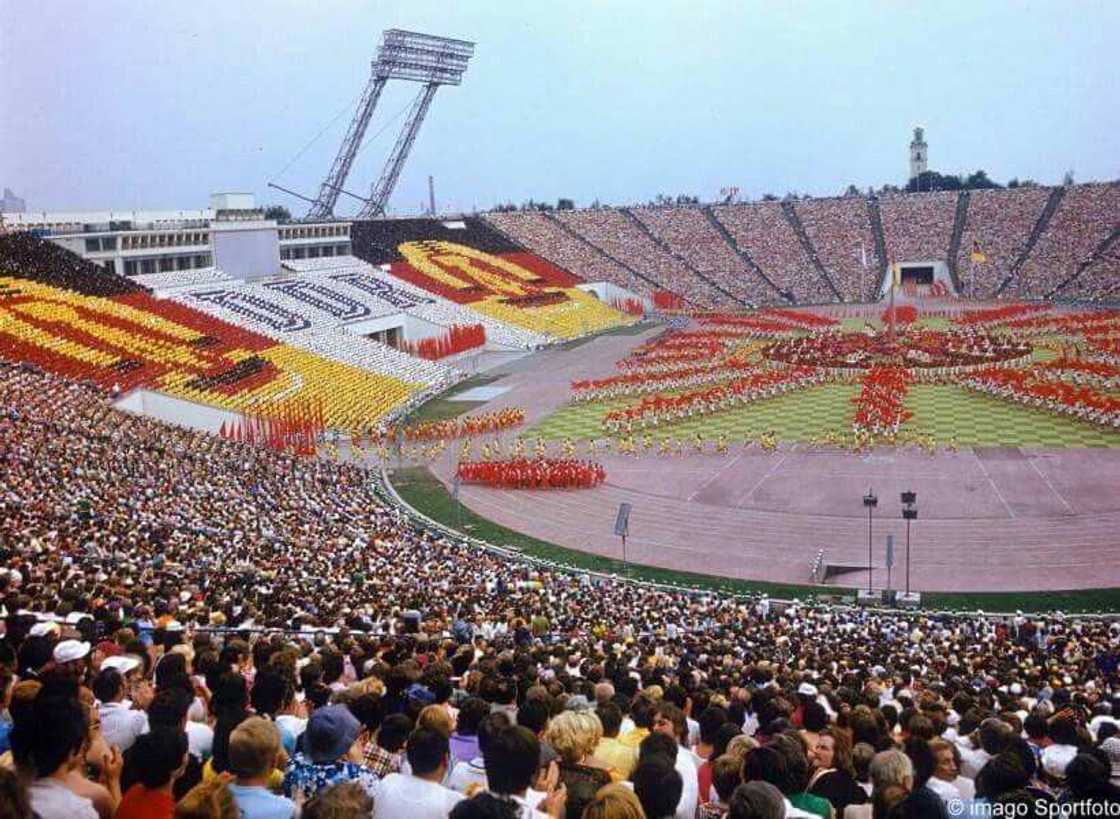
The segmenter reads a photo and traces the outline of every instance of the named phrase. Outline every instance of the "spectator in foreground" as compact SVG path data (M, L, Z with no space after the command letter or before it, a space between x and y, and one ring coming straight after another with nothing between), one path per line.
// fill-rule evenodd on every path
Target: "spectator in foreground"
M408 739L406 752L411 774L391 773L383 779L374 798L376 819L444 819L459 801L463 799L463 795L443 786L449 763L449 747L448 736L438 729L421 727L416 729Z
M266 787L271 773L281 755L281 739L279 730L274 723L262 717L251 717L240 724L230 735L229 748L230 771L237 777L228 785L243 819L293 819L298 813L295 803L291 800L271 793Z
M213 777L189 790L175 807L174 819L241 819L241 813L224 779L217 777Z
M585 808L581 819L647 819L641 803L633 790L622 783L617 783L603 787L597 792L589 805Z
M683 790L683 783L680 775L671 762L662 755L655 755L641 762L634 771L632 777L634 791L648 819L672 819L676 814Z
M729 802L728 819L784 819L787 815L785 808L785 799L779 790L768 782L754 781L739 785L732 794Z
M187 769L188 743L185 732L165 729L161 729L138 738L136 745L139 780L125 794L115 815L116 819L171 819L175 808L175 802L172 792L175 780Z
M318 709L310 717L304 734L305 750L296 754L289 762L283 780L283 794L291 799L297 789L308 799L336 782L356 780L376 799L379 780L374 773L357 762L361 758L361 749L357 744L362 726L345 705L329 705Z
M367 791L357 782L340 782L325 789L304 805L300 819L368 819L373 816L374 802Z

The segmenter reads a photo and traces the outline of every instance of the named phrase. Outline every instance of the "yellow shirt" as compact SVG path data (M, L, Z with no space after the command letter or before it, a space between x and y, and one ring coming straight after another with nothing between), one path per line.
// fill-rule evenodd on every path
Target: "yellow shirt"
M610 766L612 777L615 781L628 779L636 763L637 756L635 747L631 747L625 744L618 738L611 738L603 737L594 751L593 756Z

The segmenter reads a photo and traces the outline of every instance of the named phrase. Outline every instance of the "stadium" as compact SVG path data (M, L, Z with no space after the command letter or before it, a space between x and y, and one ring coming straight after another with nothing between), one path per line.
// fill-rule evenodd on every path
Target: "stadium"
M253 192L220 191L200 210L30 210L9 190L0 202L0 553L4 632L0 647L0 803L10 816L395 816L733 819L946 816L1030 803L1035 814L1120 802L1120 181L999 184L932 173L925 128L914 127L907 151L909 185L828 196L681 198L642 203L437 209L431 176L424 214L396 214L390 206L428 113L448 94L468 92L476 43L393 27L385 30L338 150L318 188L267 184L307 213L259 206ZM355 194L355 166L388 87L415 93L369 195ZM357 214L342 217L344 197L360 200Z

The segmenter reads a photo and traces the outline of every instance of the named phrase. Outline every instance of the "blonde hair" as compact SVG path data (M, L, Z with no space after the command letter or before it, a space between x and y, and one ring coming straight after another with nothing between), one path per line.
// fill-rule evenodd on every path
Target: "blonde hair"
M593 711L564 711L550 722L544 736L545 742L558 752L566 764L577 764L592 754L603 736L603 727L598 717Z
M204 781L187 792L175 807L174 819L240 819L240 811L224 779L216 777Z
M446 708L440 705L433 704L423 708L418 716L416 727L431 729L449 738L454 730L454 721Z
M760 746L758 741L751 737L745 734L739 734L732 738L729 742L725 750L725 755L730 755L743 760L749 752Z
M614 783L603 787L595 794L594 799L585 807L581 819L646 819L644 811L638 798L632 789L628 788L623 783Z
M256 716L248 718L239 724L230 734L228 750L229 769L238 776L247 777L259 776L268 772L272 769L279 751L281 742L279 731L274 723L262 717Z

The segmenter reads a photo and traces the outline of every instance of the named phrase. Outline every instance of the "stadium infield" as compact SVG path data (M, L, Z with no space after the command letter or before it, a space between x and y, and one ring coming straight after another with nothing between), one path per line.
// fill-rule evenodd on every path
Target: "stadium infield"
M767 418L750 415L757 407L726 411L709 419L703 434L711 439L712 422L748 424L752 435L774 426L783 442L771 453L729 434L730 452L657 456L655 448L640 457L600 452L594 457L606 466L608 482L594 490L519 492L464 485L459 492L463 505L484 520L550 545L612 560L622 557L612 526L620 502L633 505L627 560L662 570L736 580L805 585L819 550L826 564L844 569L822 589L855 588L867 582L868 520L860 499L870 486L881 499L872 523L873 585L886 587L885 538L894 535L896 561L891 585L900 586L906 531L900 516L899 492L916 490L920 516L911 529L911 586L925 593L1033 592L1102 589L1120 586L1120 436L1045 413L974 396L956 387L916 388L910 399L924 405L930 431L954 430L960 449L927 454L913 447L883 448L860 454L806 443L819 419L848 417L847 385L832 385L768 400ZM598 337L573 350L550 349L503 375L499 384L510 389L481 408L522 407L528 418L521 434L532 444L538 428L589 421L567 404L573 379L607 375L627 350L659 334L659 327L637 334ZM449 486L460 448L453 445L431 465L434 476ZM672 429L678 440L691 434L682 423ZM555 435L582 437L575 426Z

